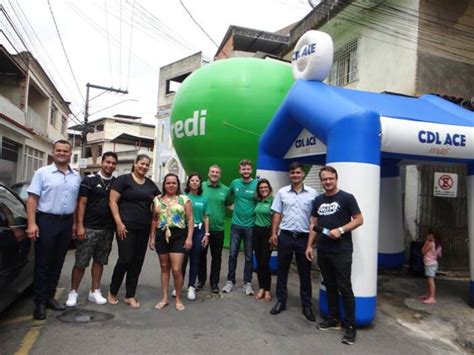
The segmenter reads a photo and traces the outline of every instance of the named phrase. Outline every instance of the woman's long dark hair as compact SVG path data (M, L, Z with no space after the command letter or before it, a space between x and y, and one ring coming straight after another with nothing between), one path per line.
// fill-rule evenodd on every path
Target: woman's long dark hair
M187 195L191 190L190 185L190 181L192 177L198 177L200 181L199 187L198 188L197 195L201 196L203 192L202 187L202 179L200 175L198 173L194 172L188 177L186 185L185 192Z
M181 186L180 181L178 175L177 175L173 173L170 173L166 174L163 180L162 188L163 194L162 196L165 196L167 193L165 188L165 184L168 178L171 177L175 177L177 181L177 195L180 195L181 193Z
M260 185L264 183L265 183L268 185L269 189L269 196L272 194L273 190L269 180L262 178L263 179L259 179L259 180L256 187L256 198L258 201L262 201L263 200L263 196L261 194L259 190Z

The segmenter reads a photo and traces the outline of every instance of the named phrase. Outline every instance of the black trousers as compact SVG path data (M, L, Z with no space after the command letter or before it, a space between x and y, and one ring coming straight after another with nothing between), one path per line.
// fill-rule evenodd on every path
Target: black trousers
M259 285L259 289L263 289L266 291L270 291L271 285L271 275L269 263L271 254L271 250L269 242L271 235L271 227L259 227L255 226L253 230L253 242L252 244L256 259L257 265L257 273Z
M293 253L295 254L300 283L300 296L303 307L308 308L312 307L312 289L310 273L311 271L311 262L306 258L305 254L308 238L308 233L295 233L285 230L281 230L278 240L278 262L277 285L277 291L276 291L278 302L286 305L287 297L287 284L289 269L293 257Z
M150 228L148 227L141 229L134 229L127 227L128 232L126 238L122 240L117 237L118 253L119 257L114 269L110 286L110 291L113 295L117 295L126 273L126 298L130 298L135 297L136 290L139 278L142 268L148 244L148 236Z
M200 255L198 279L200 283L204 285L206 281L207 277L207 256L209 247L211 251L211 262L210 281L211 285L219 285L222 257L222 253L224 242L224 231L210 231L209 244L204 248L202 250Z
M35 304L45 304L47 300L54 297L56 289L66 254L72 237L73 215L65 216L57 216L40 213L36 213L36 220L39 230L39 237L35 243L35 261L34 278Z
M352 253L347 252L337 253L332 253L318 252L318 262L323 279L327 292L329 312L329 316L334 319L338 320L340 319L339 310L339 293L341 294L345 313L345 321L347 325L355 325L355 301L351 283Z

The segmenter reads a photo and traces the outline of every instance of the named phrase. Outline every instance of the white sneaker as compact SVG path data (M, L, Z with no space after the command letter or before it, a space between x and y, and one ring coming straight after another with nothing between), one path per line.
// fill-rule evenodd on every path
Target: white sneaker
M91 302L93 302L99 305L102 305L107 303L107 299L102 296L100 289L97 289L93 292L89 292L88 299Z
M250 282L248 282L243 285L243 289L242 289L248 297L249 296L254 294L254 291Z
M196 291L195 287L191 286L188 288L187 295L187 299L190 300L195 300L196 298Z
M68 297L66 303L65 303L67 307L75 307L77 304L78 293L74 290L71 290L68 295Z
M230 293L232 290L234 286L233 282L231 281L227 281L225 285L222 290L222 291L226 293Z
M176 297L176 289L173 289L172 293L171 294L172 297Z

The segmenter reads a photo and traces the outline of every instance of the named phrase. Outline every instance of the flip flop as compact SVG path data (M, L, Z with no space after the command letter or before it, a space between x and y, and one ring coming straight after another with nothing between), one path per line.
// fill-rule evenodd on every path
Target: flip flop
M175 308L176 306L176 310L180 311L184 311L185 309L185 307L183 303L176 303Z
M134 298L125 298L124 301L124 303L129 305L131 308L136 309L140 308L140 304L138 300Z
M156 309L161 310L170 304L168 303L170 302L165 302L161 301L154 306L155 308Z
M119 303L119 301L116 296L112 295L109 291L107 298L108 303L112 305L115 305Z

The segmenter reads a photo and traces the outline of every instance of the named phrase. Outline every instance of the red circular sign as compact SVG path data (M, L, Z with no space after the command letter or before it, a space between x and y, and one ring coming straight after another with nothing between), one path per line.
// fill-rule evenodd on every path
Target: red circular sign
M452 188L454 183L454 182L451 176L449 175L443 175L439 177L438 182L438 186L443 190L448 190Z

